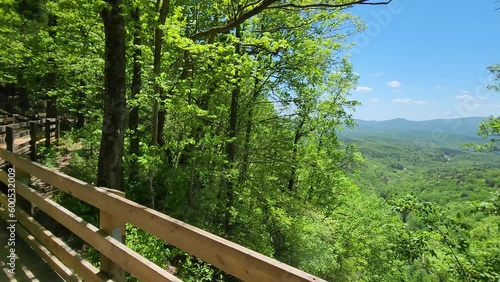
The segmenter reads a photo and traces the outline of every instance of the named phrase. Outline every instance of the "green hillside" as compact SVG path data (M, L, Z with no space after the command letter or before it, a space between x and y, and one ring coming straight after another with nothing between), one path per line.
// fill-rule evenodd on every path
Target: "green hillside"
M500 187L500 156L491 153L477 152L462 148L462 144L472 142L481 143L483 139L474 134L483 118L466 118L459 120L410 121L403 119L397 119L386 121L356 121L360 125L354 129L344 131L342 137L347 144L356 144L364 159L361 169L355 174L354 178L361 190L374 191L385 198L394 195L413 193L425 200L446 204L452 201L479 200L486 200L494 189ZM445 132L436 139L435 129L444 128L449 124L461 124L460 130ZM477 181L481 178L485 182Z
M442 139L432 138L434 128L441 128L453 121L441 120L414 122L401 119L382 122L368 121L358 121L359 128L345 131L342 137L346 143L356 145L364 159L358 171L352 173L351 178L366 195L376 195L382 198L389 208L398 212L407 232L398 231L404 238L404 252L408 255L418 253L421 261L411 260L412 264L401 268L407 277L405 281L498 281L491 274L500 269L499 217L497 212L492 213L484 212L486 207L498 207L498 191L500 191L500 156L493 153L477 152L461 148L462 143L485 141L471 135L482 119L476 118L463 119L461 130L445 132ZM453 271L468 273L477 272L477 278L450 275ZM414 243L418 245L413 251L410 245Z
M396 119L384 121L372 121L356 120L357 127L344 130L341 135L344 139L361 141L376 137L389 143L397 143L404 139L404 143L410 143L419 144L423 146L438 147L447 147L456 149L465 143L474 143L485 141L477 135L477 130L480 123L487 118L471 117L470 118L452 119L443 119L423 121L411 121L404 119Z
M475 136L479 124L487 118L483 117L467 117L465 118L443 119L439 119L420 121L412 121L401 118L383 121L374 121L356 120L358 127L352 131L363 131L368 129L391 130L413 131L430 132L442 132L463 135Z

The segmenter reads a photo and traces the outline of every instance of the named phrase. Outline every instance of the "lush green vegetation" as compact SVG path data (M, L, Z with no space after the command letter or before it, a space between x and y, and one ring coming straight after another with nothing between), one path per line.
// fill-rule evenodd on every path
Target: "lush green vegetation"
M481 142L472 136L471 126L454 130L464 134L445 133L438 138L433 137L433 128L447 128L453 121L434 121L432 127L426 127L430 122L413 122L398 120L381 123L360 121L361 126L355 130L346 131L343 135L344 139L357 145L364 158L361 168L351 176L354 182L367 194L375 194L386 200L386 206L399 213L400 220L405 225L394 231L401 236L389 244L396 244L396 254L400 259L407 260L408 265L399 267L404 270L402 276L411 281L441 281L454 280L477 281L494 281L498 279L500 267L499 240L500 231L498 223L500 219L498 212L500 180L500 156L492 153L478 152L465 150L460 147L460 142ZM470 122L481 123L477 118L461 119L462 125ZM406 128L398 130L393 127Z
M351 110L360 104L348 97L358 79L349 61L351 36L365 27L348 9L356 4L372 4L376 1L305 1L101 0L0 0L0 93L19 96L19 105L6 105L15 111L45 111L47 116L62 117L65 134L60 147L45 151L44 163L90 183L122 190L131 199L330 281L495 281L500 279L499 185L500 175L497 154L461 150L461 144L480 142L473 132L464 133L437 121L425 124L410 132L406 125L389 130L385 127L346 129L355 125ZM127 244L156 263L169 269L185 281L234 281L233 277L129 225ZM53 197L91 223L97 222L96 210L66 195L55 193ZM70 236L69 241L95 263L96 252ZM496 119L483 127L483 135L497 132ZM56 234L67 238L63 229L56 229ZM441 128L452 128L452 132L433 131Z

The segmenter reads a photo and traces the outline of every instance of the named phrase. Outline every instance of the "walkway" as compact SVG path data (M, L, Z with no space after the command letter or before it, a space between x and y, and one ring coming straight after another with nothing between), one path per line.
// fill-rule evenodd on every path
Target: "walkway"
M61 282L65 281L44 262L22 239L19 235L17 235L16 242L16 255L19 257L16 261L16 274L13 275L8 272L9 267L5 264L8 262L9 248L6 243L8 242L8 232L6 223L2 220L0 220L0 266L2 270L0 273L0 282L8 281L29 282L33 281L37 282Z

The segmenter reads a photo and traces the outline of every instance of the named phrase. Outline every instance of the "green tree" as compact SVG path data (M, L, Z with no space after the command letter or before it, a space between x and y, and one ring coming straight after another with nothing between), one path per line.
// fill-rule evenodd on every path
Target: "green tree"
M470 144L466 144L465 147L471 147L477 150L482 151L498 151L500 148L496 144L496 142L500 141L499 137L500 135L500 117L491 116L480 125L478 131L478 135L479 135L486 139L489 139L489 142L481 145ZM488 84L488 89L498 92L500 92L500 65L492 65L487 68L490 73L494 78L494 83L489 85Z

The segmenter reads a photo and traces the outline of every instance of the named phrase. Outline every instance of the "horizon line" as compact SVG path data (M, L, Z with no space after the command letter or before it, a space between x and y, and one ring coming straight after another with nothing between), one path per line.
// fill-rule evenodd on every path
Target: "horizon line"
M359 121L376 122L380 122L398 120L403 120L413 122L431 121L444 120L448 120L467 119L480 118L484 119L488 119L489 117L490 116L485 117L481 116L471 116L469 117L449 118L436 118L421 120L413 120L405 118L399 117L400 118L395 118L379 120L371 119L373 120L362 119L358 118L354 118L354 121Z

